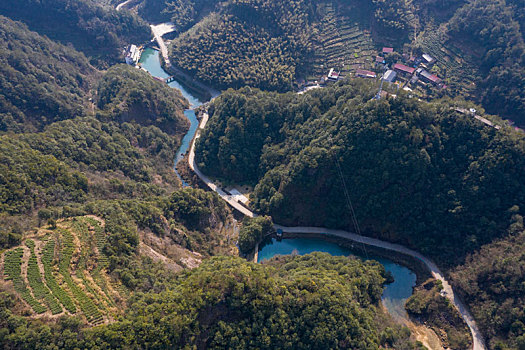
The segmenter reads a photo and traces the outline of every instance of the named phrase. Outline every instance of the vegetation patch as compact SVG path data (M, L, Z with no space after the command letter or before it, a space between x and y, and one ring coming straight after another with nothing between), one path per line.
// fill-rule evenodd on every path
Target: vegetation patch
M472 346L472 340L470 335L470 331L458 312L448 299L442 294L443 288L440 281L431 279L416 288L413 295L406 301L406 309L410 315L414 317L420 322L432 328L440 337L444 347L454 349L470 349Z

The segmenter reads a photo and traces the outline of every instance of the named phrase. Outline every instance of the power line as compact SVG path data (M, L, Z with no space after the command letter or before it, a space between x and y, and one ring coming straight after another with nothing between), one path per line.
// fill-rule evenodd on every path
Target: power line
M334 151L334 158L338 171L342 183L347 205L350 211L352 223L354 227L354 229L358 236L358 243L361 243L364 252L368 261L369 257L366 248L364 243L361 239L361 232L356 216L354 208L349 193L339 160ZM332 141L332 147L333 145L333 141L330 135L329 140Z

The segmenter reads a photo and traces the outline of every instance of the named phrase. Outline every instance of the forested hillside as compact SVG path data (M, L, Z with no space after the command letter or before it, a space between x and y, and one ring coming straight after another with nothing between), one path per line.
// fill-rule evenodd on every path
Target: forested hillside
M0 83L0 131L31 131L44 125L59 120L84 115L84 107L88 102L86 97L93 81L98 74L89 64L85 56L72 49L59 44L28 30L25 25L0 16Z
M271 215L276 222L286 225L323 226L354 230L341 177L342 174L361 229L368 234L409 245L448 265L460 262L463 255L504 234L513 214L508 210L525 202L525 137L507 128L496 130L471 117L457 112L453 108L469 106L465 101L442 100L427 104L402 94L395 99L371 100L378 87L359 79L303 95L267 93L248 88L224 93L212 106L209 124L197 144L197 161L206 174L257 185L251 197L254 208L262 213Z
M183 114L183 110L189 107L188 101L183 98L179 90L170 88L164 83L151 78L148 73L123 64L114 66L107 71L103 78L99 83L97 93L97 104L101 111L98 115L100 118L124 122L134 121L144 126L155 125L167 133L181 135L188 127L188 123Z
M455 286L469 306L481 329L490 341L490 347L494 349L522 349L525 345L525 266L523 253L525 248L525 234L522 215L517 214L519 208L514 208L512 221L508 231L508 237L485 246L479 251L468 257L465 264L458 267L451 273Z
M113 63L120 61L121 52L124 46L131 43L142 43L149 39L151 35L150 29L145 22L128 11L116 11L113 7L102 6L91 0L44 0L40 1L21 0L17 1L1 1L0 6L0 14L16 20L23 21L34 31L65 44L71 43L74 47L92 58L92 63L98 66L106 66L108 62Z
M175 26L177 32L182 33L187 30L211 11L216 9L216 5L222 2L221 0L179 0L175 1L165 0L143 0L138 7L138 14L149 21L155 22L168 21L172 22Z
M220 11L211 13L193 28L176 39L171 47L171 55L173 63L204 81L219 87L239 87L245 84L271 90L290 90L298 70L308 51L309 35L308 31L314 10L307 1L268 1L264 0L242 1L235 1L224 2Z
M130 198L167 195L180 184L172 169L173 159L188 124L182 113L188 103L179 93L145 73L130 67L118 66L109 70L98 83L98 94L94 93L94 80L103 75L88 64L84 55L28 30L24 24L1 17L0 24L3 48L0 53L2 60L1 97L1 130L10 132L0 134L2 165L0 173L1 221L0 229L2 246L15 244L22 233L35 223L37 211L50 207L77 206L96 199ZM87 97L97 95L92 104Z
M31 321L12 314L12 299L3 296L1 310L4 335L0 341L4 348L16 347L49 349L56 345L65 343L80 349L95 348L158 348L191 347L230 349L260 348L265 349L307 349L324 347L345 349L389 347L399 349L414 349L419 348L408 339L409 331L393 323L378 305L385 277L383 267L376 263L364 263L357 259L317 253L308 256L282 259L267 265L249 263L238 258L219 257L208 260L195 270L180 275L177 279L163 280L158 290L138 293L132 299L123 317L118 322L87 330L73 320L62 320L46 329L49 337L31 336L43 332L46 326L37 321Z
M525 98L523 94L525 87L525 44L522 29L518 21L524 21L520 18L525 10L525 3L510 5L503 1L485 1L477 0L470 2L458 10L446 25L447 42L459 48L462 56L471 61L479 75L475 77L474 81L478 88L475 92L479 97L475 97L489 112L513 119L521 125L525 125Z

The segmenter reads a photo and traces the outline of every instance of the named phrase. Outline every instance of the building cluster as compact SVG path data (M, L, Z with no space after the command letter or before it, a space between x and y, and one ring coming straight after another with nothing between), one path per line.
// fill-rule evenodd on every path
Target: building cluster
M413 87L430 85L439 88L446 88L446 86L441 78L429 71L437 61L426 52L419 56L411 56L404 54L401 62L391 64L387 63L388 56L394 54L394 48L388 47L384 47L379 55L377 55L374 60L376 71L361 69L355 70L355 77L370 78L374 79L378 77L377 71L382 71L380 75L383 81L391 83L396 83L403 86L406 90L409 86ZM328 73L327 77L322 79L321 84L323 86L326 82L339 80L342 76L335 68L331 68Z
M397 62L390 67L388 66L384 57L378 55L375 61L377 66L386 70L382 77L383 80L390 83L398 82L405 86L405 87L409 85L413 87L420 85L426 86L429 85L439 88L446 88L446 86L441 78L429 71L436 62L436 59L425 53L423 53L420 57L405 55L403 55L403 62ZM393 48L383 48L382 55L387 55L393 53Z

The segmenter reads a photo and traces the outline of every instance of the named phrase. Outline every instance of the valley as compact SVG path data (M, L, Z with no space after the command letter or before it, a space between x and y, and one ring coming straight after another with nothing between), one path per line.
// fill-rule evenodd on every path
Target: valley
M515 1L448 0L444 1L320 0L188 0L168 1L46 0L23 12L20 4L0 5L2 77L0 81L0 296L0 344L7 349L233 348L286 349L338 348L449 349L522 349L525 345L525 324L522 264L525 138L522 129L524 53L523 6ZM59 15L64 21L51 23Z

